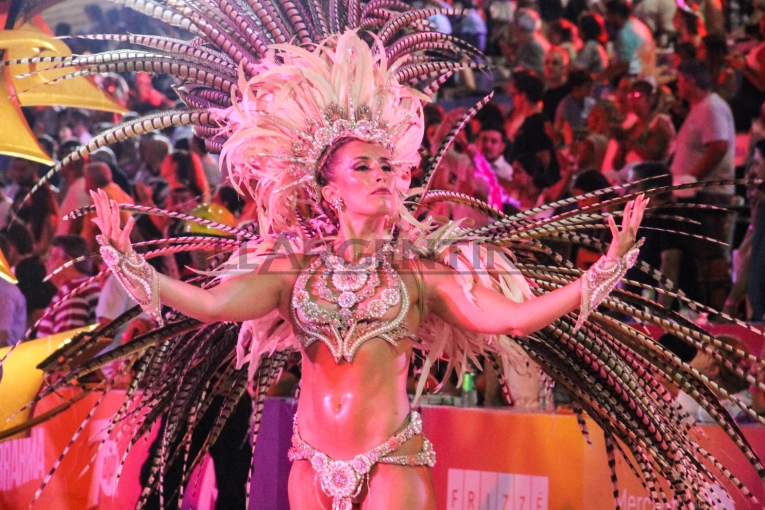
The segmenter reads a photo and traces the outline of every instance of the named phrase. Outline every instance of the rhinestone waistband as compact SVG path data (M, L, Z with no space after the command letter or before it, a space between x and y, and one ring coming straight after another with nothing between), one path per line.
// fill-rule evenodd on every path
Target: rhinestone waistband
M297 425L297 414L294 419L292 445L288 453L289 460L309 460L325 494L333 498L332 510L350 510L352 506L352 499L358 495L373 466L378 463L394 464L404 466L426 466L433 467L435 463L435 453L430 442L424 438L421 452L411 455L389 456L400 448L405 442L422 433L422 419L417 411L411 411L405 428L382 444L362 454L357 455L349 461L335 460L306 443L300 436Z

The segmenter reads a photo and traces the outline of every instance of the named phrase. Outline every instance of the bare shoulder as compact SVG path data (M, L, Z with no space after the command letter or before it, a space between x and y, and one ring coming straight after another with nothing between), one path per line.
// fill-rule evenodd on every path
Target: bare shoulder
M444 282L453 279L455 272L452 268L442 263L428 259L418 259L405 260L397 261L396 268L400 275L406 279L418 280L423 292L429 293L434 289Z

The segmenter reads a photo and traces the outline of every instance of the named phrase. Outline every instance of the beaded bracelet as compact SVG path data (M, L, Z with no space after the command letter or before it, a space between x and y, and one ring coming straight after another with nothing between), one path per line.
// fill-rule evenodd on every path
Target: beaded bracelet
M143 256L132 250L124 254L112 246L109 240L100 234L96 239L101 246L100 251L102 258L123 287L128 293L161 327L164 323L161 312L161 306L159 298L160 292L159 278L156 270L147 262ZM146 299L142 300L137 294L136 287L144 291Z
M629 269L636 263L640 247L645 239L641 239L621 258L603 256L585 272L581 279L581 303L579 315L573 332L577 332L587 319L590 313L597 308L616 286Z

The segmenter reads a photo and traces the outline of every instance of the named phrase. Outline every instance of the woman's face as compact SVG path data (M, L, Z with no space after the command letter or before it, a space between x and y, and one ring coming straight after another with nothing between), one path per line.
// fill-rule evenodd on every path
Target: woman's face
M587 128L591 131L595 133L603 133L604 131L605 118L604 114L599 107L593 107L587 119Z
M395 184L394 169L389 152L380 145L354 139L340 147L332 158L332 179L322 190L323 197L331 204L340 197L345 205L345 214L372 217L396 213L399 204Z
M565 57L558 49L550 51L545 58L544 63L545 76L549 80L559 80L563 78L565 71Z
M628 111L634 113L642 118L650 113L649 97L642 91L633 88L627 95L627 107Z

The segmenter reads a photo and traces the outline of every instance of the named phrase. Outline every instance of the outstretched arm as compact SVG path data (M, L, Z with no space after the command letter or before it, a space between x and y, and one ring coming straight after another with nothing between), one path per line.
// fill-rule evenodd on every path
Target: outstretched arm
M475 301L475 306L464 293L458 275L449 271L425 271L425 292L429 308L446 322L469 330L491 334L508 334L516 336L526 336L550 324L557 319L579 307L581 302L581 279L558 289L525 302L514 302L498 292L482 286L476 286L472 291ZM648 199L640 197L626 205L620 230L616 225L611 215L609 223L614 238L607 256L614 258L621 258L632 248Z
M216 287L204 289L158 273L159 298L162 303L188 316L204 322L229 321L241 321L259 318L278 308L288 286L285 275L289 274L288 267L280 268L276 266L288 265L286 261L274 260L269 272L258 271L229 278ZM132 217L127 221L124 229L120 229L120 217L118 205L99 190L99 193L90 193L96 206L97 217L93 220L100 229L103 235L117 251L123 254L129 253L133 250L129 240L134 221ZM145 302L150 299L142 285L131 285L126 289L138 302ZM120 277L120 282L124 284L126 279Z

